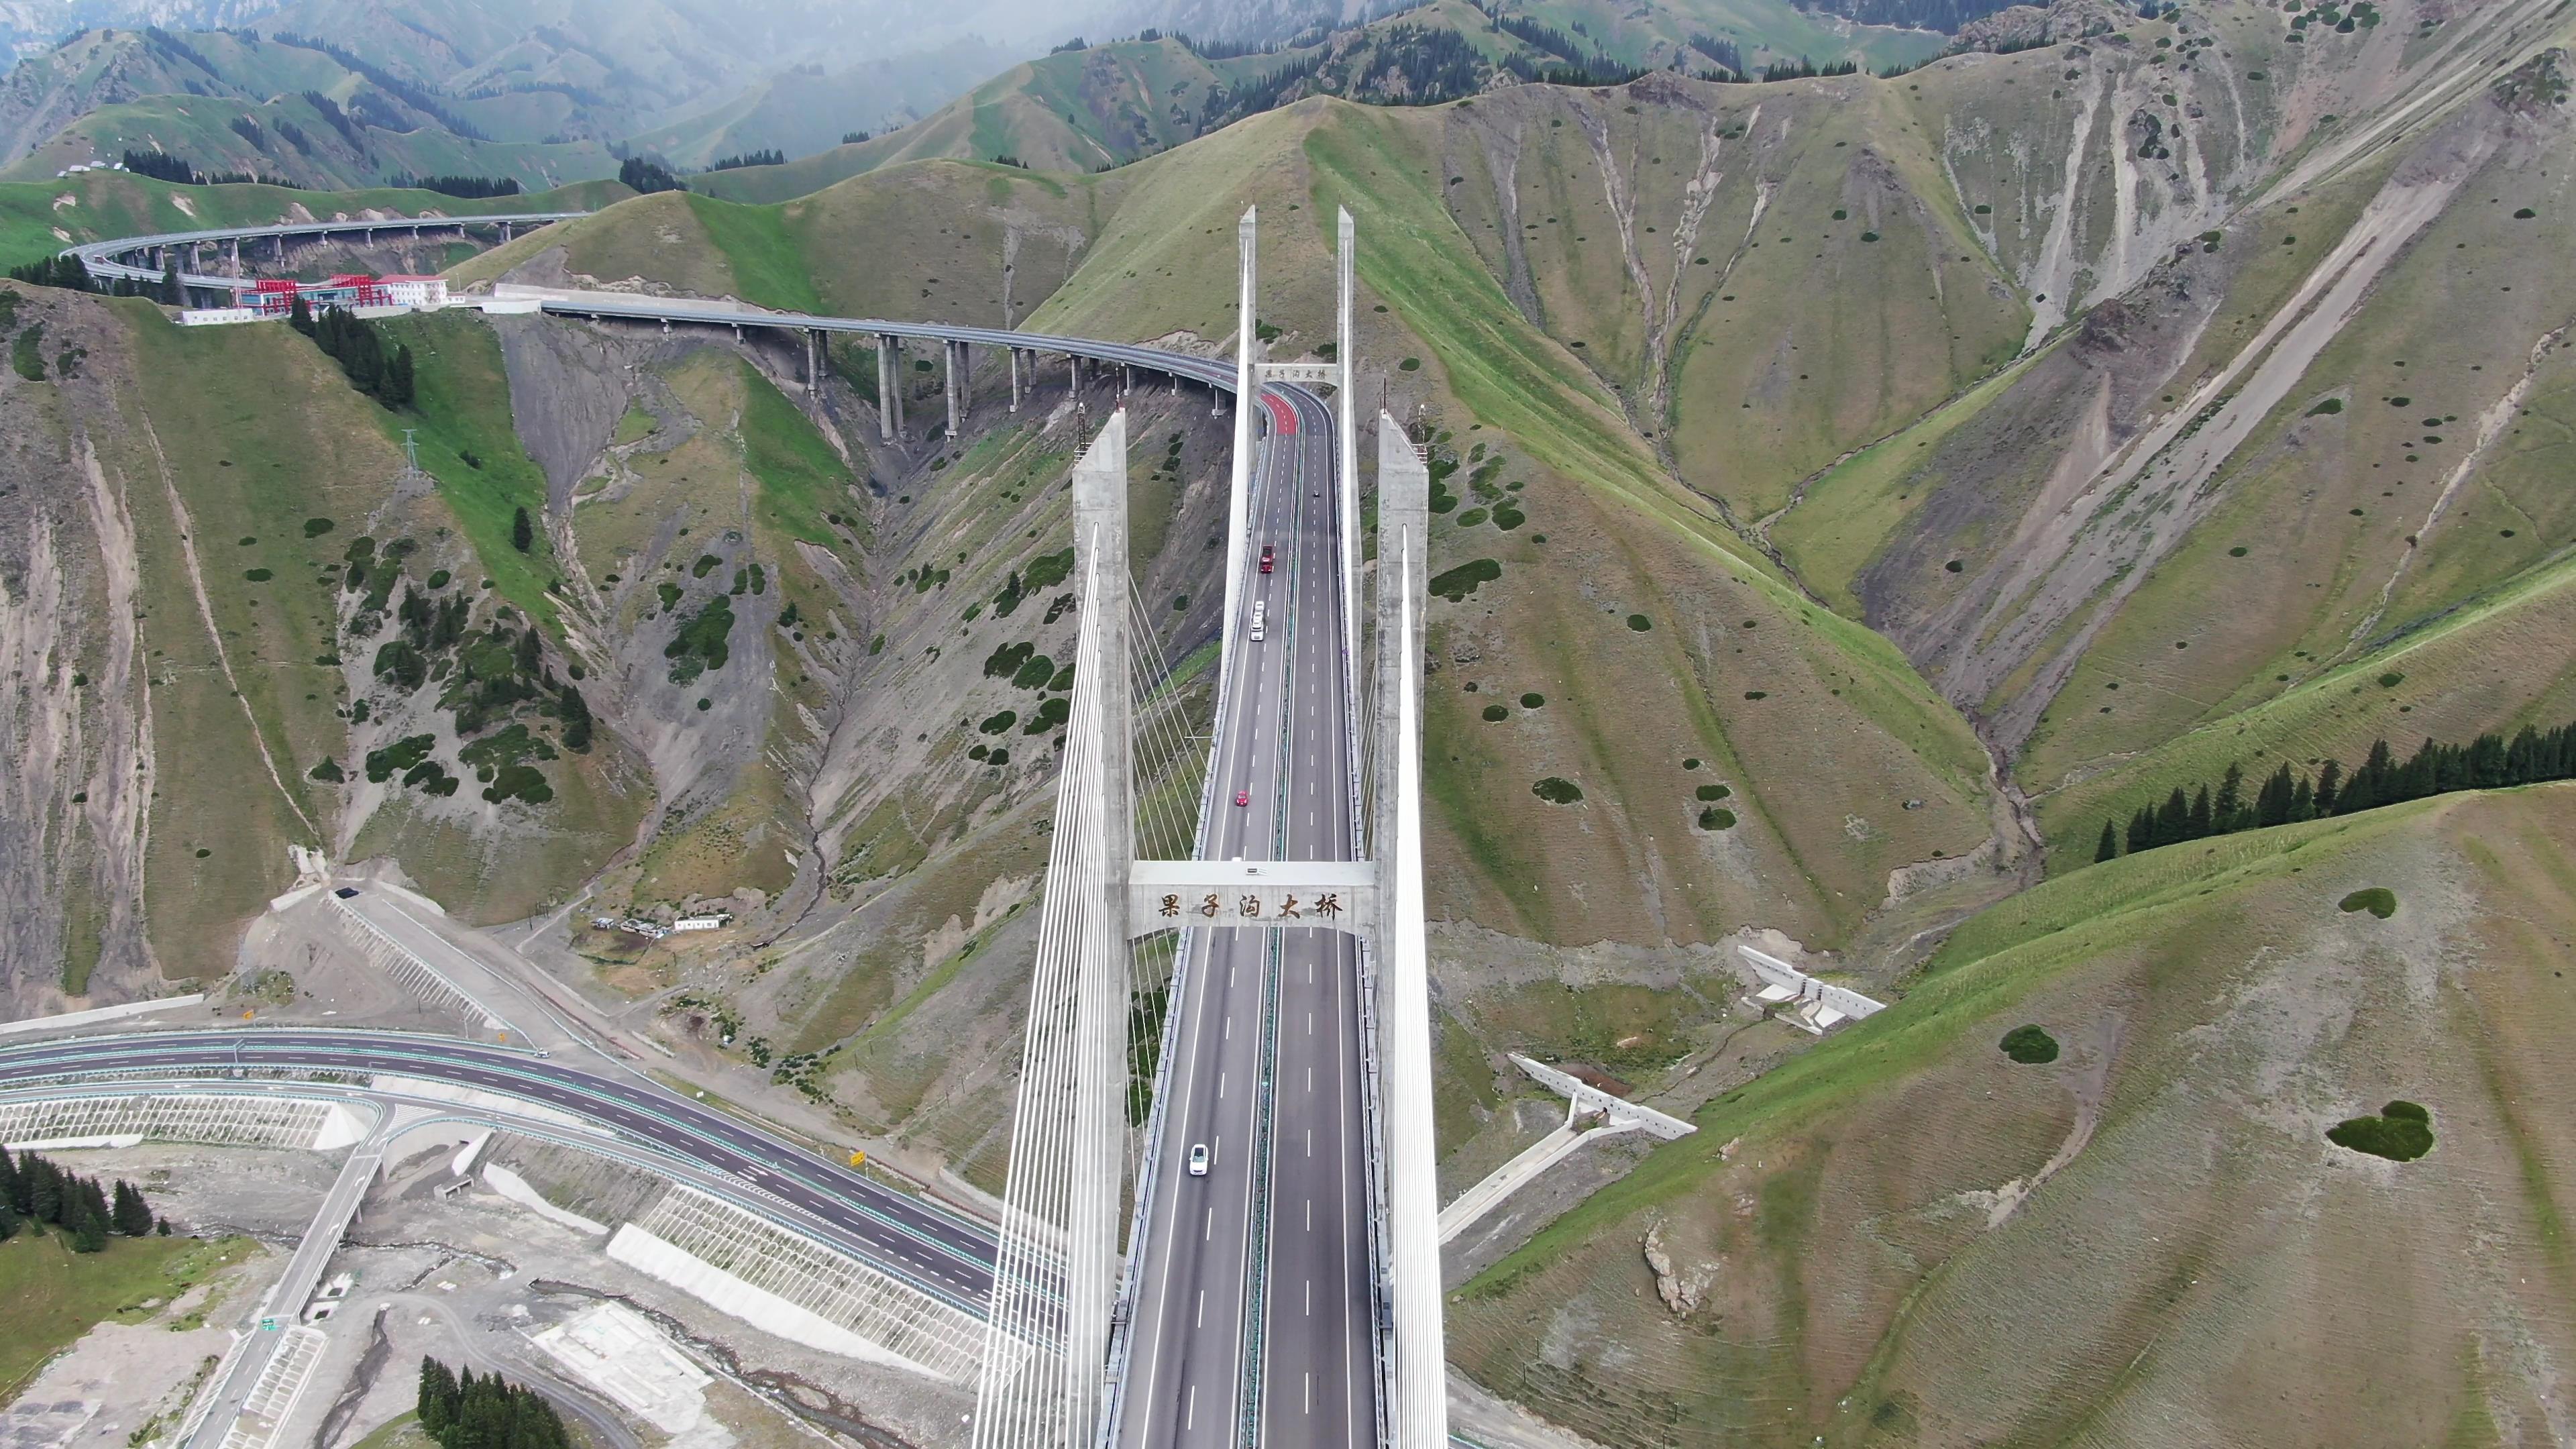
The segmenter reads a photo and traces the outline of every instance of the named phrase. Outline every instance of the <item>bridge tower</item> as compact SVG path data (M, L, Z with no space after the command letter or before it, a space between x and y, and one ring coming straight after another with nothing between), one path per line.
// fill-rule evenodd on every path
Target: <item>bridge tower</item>
M1240 902L1244 910L1208 925L1239 930L1332 929L1358 937L1365 1080L1352 1084L1368 1114L1368 1201L1378 1442L1394 1449L1446 1449L1446 1386L1439 1276L1420 810L1420 663L1429 517L1427 464L1392 417L1378 414L1373 718L1354 705L1340 727L1366 735L1346 791L1360 860L1136 859L1138 649L1126 555L1127 426L1117 409L1073 467L1073 524L1081 622L1013 1128L1001 1242L971 1438L977 1449L1093 1449L1116 1442L1130 1366L1134 1295L1151 1233L1173 1052L1162 1051L1141 1146L1127 1129L1129 1008L1138 980L1134 943L1175 929L1176 900ZM1264 361L1255 306L1256 215L1241 217L1235 418L1216 715L1224 728L1228 674L1245 626L1256 401L1265 384L1334 388L1338 560L1324 584L1341 592L1343 698L1360 700L1359 557L1352 310L1356 227L1346 210L1338 219L1337 351L1332 363ZM1347 908L1331 921L1284 917L1279 905L1329 894ZM1169 991L1178 1001L1201 928L1181 931ZM1195 856L1206 856L1213 774L1201 777Z

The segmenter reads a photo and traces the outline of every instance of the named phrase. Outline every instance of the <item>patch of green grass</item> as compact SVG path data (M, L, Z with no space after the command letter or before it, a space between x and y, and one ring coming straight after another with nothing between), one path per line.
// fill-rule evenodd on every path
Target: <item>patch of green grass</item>
M436 1443L418 1423L416 1411L407 1410L370 1432L355 1445L353 1449L428 1449Z
M384 323L394 341L411 345L416 359L416 396L412 415L378 412L389 436L399 440L401 426L417 422L420 466L432 475L500 595L559 637L561 632L558 608L546 585L562 575L549 536L538 529L533 547L523 554L512 545L512 529L518 509L540 517L546 502L546 478L524 450L514 426L506 374L496 336L478 314L446 313L402 317Z
M1548 803L1562 805L1576 803L1583 799L1583 792L1577 784L1564 778L1551 776L1543 778L1533 784L1532 793Z
M76 1255L58 1231L38 1237L24 1231L0 1245L0 1300L9 1306L12 1332L0 1338L0 1400L14 1399L47 1362L100 1322L142 1322L156 1311L142 1305L153 1299L164 1305L216 1270L246 1260L257 1246L245 1238L203 1240L187 1237L111 1238L105 1252Z
M759 373L744 362L745 408L741 423L746 465L761 484L760 519L793 539L833 550L843 544L827 516L850 508L849 498L855 482L848 468L803 413Z
M2044 1064L2056 1060L2060 1053L2059 1043L2037 1024L2026 1024L2008 1031L1998 1044L2000 1050L2014 1062L2024 1064Z
M2392 890L2382 887L2373 887L2355 891L2342 898L2338 905L2339 910L2348 914L2366 910L2379 919L2389 919L2397 910L2397 900Z
M827 311L815 289L800 243L789 234L783 210L777 207L745 205L723 201L692 192L686 197L689 208L712 241L730 262L744 301L775 309L817 313Z

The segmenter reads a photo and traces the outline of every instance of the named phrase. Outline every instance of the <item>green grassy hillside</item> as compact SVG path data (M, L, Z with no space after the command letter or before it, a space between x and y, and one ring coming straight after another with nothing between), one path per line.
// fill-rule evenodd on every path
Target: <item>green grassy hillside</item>
M2568 786L2426 803L2088 870L1988 910L1954 935L1900 1004L1708 1104L1697 1136L1669 1145L1453 1297L1449 1309L1452 1357L1491 1387L1605 1443L1860 1445L2153 1438L2175 1423L2221 1424L2236 1442L2297 1442L2315 1422L2354 1446L2514 1441L2539 1412L2545 1384L2478 1346L2499 1331L2556 1341L2570 1330L2555 1307L2576 1285L2565 1221L2576 1196L2564 1040L2576 1002L2561 969L2576 923ZM2329 1144L2326 1130L2395 1098L2428 1107L2436 1145L2421 1161L2390 1163ZM1669 1310L1637 1248L1650 1231L1698 1305ZM2017 1065L1996 1043L2028 1022L2061 1045L2053 1065ZM2366 887L2394 894L2388 919L2336 905Z

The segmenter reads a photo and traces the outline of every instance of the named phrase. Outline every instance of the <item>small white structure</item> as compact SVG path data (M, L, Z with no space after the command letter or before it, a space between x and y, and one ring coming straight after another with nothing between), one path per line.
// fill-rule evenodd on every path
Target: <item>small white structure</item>
M1783 1020L1817 1036L1848 1020L1857 1020L1884 1009L1884 1004L1845 988L1827 984L1768 954L1738 942L1737 949L1750 965L1758 986L1744 1000L1760 1009L1784 1008Z
M671 928L675 932L706 931L721 928L729 924L729 916L717 914L712 915L685 917L675 920Z
M215 307L183 310L180 315L181 325L192 327L227 325L260 321L264 314L249 307Z
M392 306L417 309L438 309L448 305L447 284L442 277L428 275L390 274L378 279L387 302Z

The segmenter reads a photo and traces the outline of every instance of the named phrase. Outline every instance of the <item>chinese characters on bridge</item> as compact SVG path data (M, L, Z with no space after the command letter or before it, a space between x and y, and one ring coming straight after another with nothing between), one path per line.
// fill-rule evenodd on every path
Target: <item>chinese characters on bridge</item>
M1194 905L1187 907L1190 912L1211 920L1226 916L1239 920L1265 919L1265 904L1259 895L1244 895L1236 898L1229 907L1217 893L1207 893ZM1307 919L1309 915L1330 920L1337 918L1343 909L1339 893L1322 893L1301 907L1299 896L1287 895L1270 919ZM1159 914L1165 918L1176 918L1184 912L1183 898L1178 894L1163 894L1160 900Z

